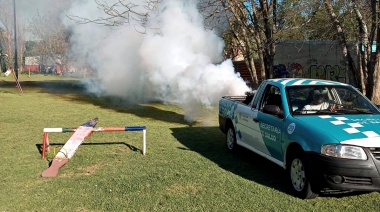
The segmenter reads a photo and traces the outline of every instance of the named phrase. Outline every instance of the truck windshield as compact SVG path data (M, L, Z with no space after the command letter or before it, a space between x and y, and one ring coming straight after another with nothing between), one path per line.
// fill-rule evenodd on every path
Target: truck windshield
M332 114L380 114L380 110L363 95L355 89L353 87L340 85L303 85L301 86L291 86L286 88L289 104L289 109L293 115L309 115Z

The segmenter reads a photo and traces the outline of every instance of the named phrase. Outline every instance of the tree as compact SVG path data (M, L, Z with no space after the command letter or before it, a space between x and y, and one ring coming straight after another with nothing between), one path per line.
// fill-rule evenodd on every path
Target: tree
M239 50L243 53L245 61L250 71L252 77L253 87L257 87L259 83L258 78L256 72L255 63L255 59L257 56L262 59L260 64L264 64L263 51L261 43L261 35L254 28L255 26L249 22L248 18L249 12L243 2L233 1L227 1L227 3L223 2L224 10L226 10L225 14L230 26L230 30L239 45ZM262 72L262 77L265 78L265 68L263 65ZM257 20L257 18L255 15L251 18Z
M143 6L130 2L119 0L111 4L106 1L99 0L95 0L95 2L104 12L104 14L99 15L99 17L95 19L91 19L77 15L67 16L71 19L75 21L80 24L84 24L91 23L98 24L104 26L117 26L128 25L137 22L141 26L146 26L149 17L156 11L158 7L162 2L162 0L144 0ZM135 30L137 30L144 34L144 29L139 28Z
M260 60L264 62L267 75L269 68L275 54L275 40L284 38L293 39L295 38L309 40L325 40L323 39L335 40L340 46L342 50L342 57L348 71L349 83L360 88L373 102L380 104L380 36L380 26L379 22L380 14L380 3L375 0L368 1L350 0L351 1L343 0L334 1L334 5L330 0L318 1L300 1L296 0L282 1L280 5L275 1L250 1L251 5L249 22L247 23L242 12L239 13L235 12L244 9L241 1L227 1L229 8L224 10L234 15L235 22L230 22L245 28L251 38L255 42ZM356 42L356 47L359 59L357 64L352 57L349 50L348 42ZM253 48L247 43L242 43L248 39L242 39L247 34L242 30L236 37L244 47ZM373 54L372 43L376 40L377 47L375 54ZM298 35L291 33L292 29L297 29ZM249 58L249 50L244 52L246 57ZM260 52L263 52L262 60L260 57ZM321 10L323 5L326 10Z
M29 32L34 36L35 42L31 50L31 55L36 55L40 56L40 63L46 65L58 64L64 68L68 62L68 58L69 40L70 32L65 28L60 19L56 14L51 13L47 13L44 15L38 14L30 20L29 27Z
M283 0L278 6L278 20L279 20L277 25L278 31L277 35L279 39L284 40L333 40L331 25L330 21L326 19L327 15L326 11L322 10L323 6L319 1L310 1L288 0Z
M224 31L223 35L227 43L227 47L231 48L233 53L240 52L251 72L254 88L259 84L255 68L255 63L259 62L262 66L261 78L265 79L271 77L275 52L276 41L284 39L320 40L335 40L342 49L342 58L347 68L350 83L359 87L374 101L380 104L378 96L380 90L378 69L380 69L380 46L376 50L376 57L373 56L371 48L374 40L379 46L380 40L379 26L378 22L380 6L376 0L340 0L334 1L326 0L322 1L316 0L309 1L293 0L252 0L248 1L234 0L204 0L199 3L199 9L204 15L208 27L218 28ZM95 23L107 26L121 26L135 21L140 22L139 26L146 26L147 20L154 15L158 6L163 0L144 0L144 6L134 4L130 2L119 0L109 5L104 1L96 0L97 5L104 10L104 15L97 19L91 20L79 17L71 17L79 23ZM349 42L355 42L360 61L356 64L350 53L348 47ZM136 29L143 33L144 29Z
M211 0L207 1L201 1L199 5L200 10L206 15L206 21L212 19L216 21L207 21L210 23L215 23L215 25L207 25L211 27L225 26L224 31L224 37L232 41L226 45L237 49L244 55L244 59L250 70L254 87L258 87L259 81L256 72L255 65L255 61L259 60L259 63L262 67L261 78L264 79L270 76L275 52L276 12L277 1L264 0L256 1L248 1L249 4L239 0ZM128 25L133 22L139 22L138 26L146 26L148 19L155 15L158 7L162 2L162 0L148 0L144 1L144 6L134 4L130 2L119 0L112 4L109 4L105 1L96 0L96 4L103 9L104 14L95 19L89 19L78 16L70 16L70 18L81 24L92 23L99 24L105 26L115 26ZM138 31L144 33L144 29L139 28ZM227 21L228 25L223 24Z
M230 35L230 42L236 44L229 46L234 46L238 45L239 50L243 56L246 63L251 74L253 83L253 87L257 87L259 83L259 80L256 73L255 64L258 62L261 66L261 78L263 79L270 78L275 52L275 45L277 29L277 8L278 4L276 0L241 1L237 0L211 0L207 1L203 1L200 5L200 9L205 15L205 19L219 19L213 23L220 23L220 13L223 13L225 18L229 22L229 27L228 31Z
M65 28L61 21L59 16L55 15L63 8L69 8L71 1L61 1L59 7L57 6L51 5L50 12L43 14L39 13L29 21L28 31L33 35L34 44L29 54L41 56L40 61L42 63L58 62L64 67L68 62L70 58L70 54L68 52L69 47L70 31ZM146 26L149 16L153 16L158 6L163 0L145 0L143 6L121 0L118 0L110 5L108 1L95 0L95 2L99 8L103 9L104 14L99 14L99 18L95 19L94 20L79 16L68 16L79 24L93 23L105 26L120 26L138 22L138 26ZM7 30L7 36L3 36L5 40L7 37L10 42L1 42L7 44L11 44L11 31ZM4 12L0 12L1 15L13 10L8 8ZM139 32L144 33L144 28L136 28ZM1 8L6 8L2 6Z
M375 0L371 0L372 7L372 19L373 17L372 24L373 22L372 29L377 31L376 32L376 49L375 58L373 64L373 69L370 68L368 74L368 95L372 101L378 105L380 105L380 51L380 25L379 21L380 17L380 2L379 2ZM373 34L375 34L374 31Z
M346 37L341 24L338 19L334 11L330 0L325 0L324 3L327 11L330 17L331 21L335 27L336 29L336 33L338 41L342 49L342 51L345 63L348 70L348 73L349 81L355 85L357 84L357 81L355 75L356 70L353 59L350 54L348 50Z
M212 0L203 2L201 10L209 12L209 15L206 15L206 19L217 17L218 14L223 12L229 23L228 33L232 35L227 41L235 45L226 45L235 47L237 43L252 76L253 87L257 87L259 81L256 74L255 63L261 64L261 78L264 79L273 77L272 71L274 59L276 53L275 49L277 40L290 39L303 39L307 40L312 37L313 33L318 34L310 25L320 10L321 4L316 1L302 1L294 0L284 1L258 0L245 1L233 0ZM213 22L219 23L217 20Z
M335 11L339 11L341 7L335 5L335 10L334 5L330 0L324 0L324 4L329 15L331 22L335 27L335 34L339 43L342 48L342 52L349 71L350 83L359 87L367 97L368 97L375 103L379 105L380 103L380 84L379 86L380 78L380 49L377 47L375 52L372 48L374 42L376 39L376 46L380 48L380 27L379 23L380 13L380 5L377 0L365 1L352 0L345 6L352 10L356 20L355 24L353 24L355 31L346 30L346 29L351 29L351 27L344 27L341 23L339 18L343 18L338 16L337 16ZM347 50L347 37L346 35L357 40L358 63L356 64Z
M9 0L0 1L0 46L2 53L8 55L7 60L7 67L13 67L15 59L14 50L15 49L14 44L14 22L13 3ZM18 51L17 60L17 67L23 67L20 65L22 60L23 54L25 47L24 43L25 37L24 28L16 18L17 22L17 46Z

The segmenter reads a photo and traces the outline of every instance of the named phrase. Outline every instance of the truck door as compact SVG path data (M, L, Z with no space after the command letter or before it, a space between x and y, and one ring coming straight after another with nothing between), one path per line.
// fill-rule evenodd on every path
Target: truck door
M252 121L252 133L251 137L254 138L247 143L258 151L270 157L274 158L279 161L283 161L283 156L281 134L281 129L283 128L284 122L283 118L275 115L264 113L262 110L264 106L269 104L273 105L277 105L280 109L284 109L281 93L279 88L275 86L268 84L265 89L262 97L260 101L259 100L253 109L252 107L252 112L253 116Z
M238 121L236 124L237 129L236 134L237 142L238 144L256 152L255 148L254 150L255 143L263 143L261 134L257 133L253 133L259 131L259 129L254 129L258 126L254 121L254 117L257 117L257 109L256 111L253 109L256 104L261 97L265 86L265 82L264 81L259 87L251 103L249 105L251 106L241 106L238 111L239 111L238 115L237 113Z
M244 146L250 149L253 147L252 142L259 142L261 141L256 141L257 139L261 139L261 135L259 135L256 133L252 133L253 129L252 127L254 126L253 119L252 109L251 108L246 106L239 107L239 111L237 115L238 122L236 124L236 128L237 130L236 135L237 141L239 145Z

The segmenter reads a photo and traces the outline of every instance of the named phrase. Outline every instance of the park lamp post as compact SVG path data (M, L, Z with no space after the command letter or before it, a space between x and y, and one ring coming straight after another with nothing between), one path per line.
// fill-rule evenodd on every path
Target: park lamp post
M17 37L16 20L16 0L13 0L14 12L14 47L15 52L14 69L16 78L18 79L18 61L17 44Z

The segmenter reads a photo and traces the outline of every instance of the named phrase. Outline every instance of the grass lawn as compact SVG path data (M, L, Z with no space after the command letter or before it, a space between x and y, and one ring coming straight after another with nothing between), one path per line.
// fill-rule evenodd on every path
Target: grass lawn
M225 137L218 128L218 110L205 111L205 117L190 125L184 121L183 112L178 106L155 103L130 105L121 99L109 97L99 97L86 93L78 79L65 77L21 74L20 81L24 94L20 95L11 76L0 75L0 153L2 160L0 167L0 211L236 211L378 211L380 207L380 192L327 195L311 200L301 200L292 196L284 178L285 173L281 168L250 152L242 150L239 155L227 153L224 143ZM100 117L97 127L118 126L147 126L147 154L142 156L142 132L93 133L80 147L69 163L60 169L58 176L54 178L41 178L41 174L48 166L54 150L58 151L70 137L71 133L49 133L52 149L47 159L41 159L40 150L44 127L76 127L93 117Z

